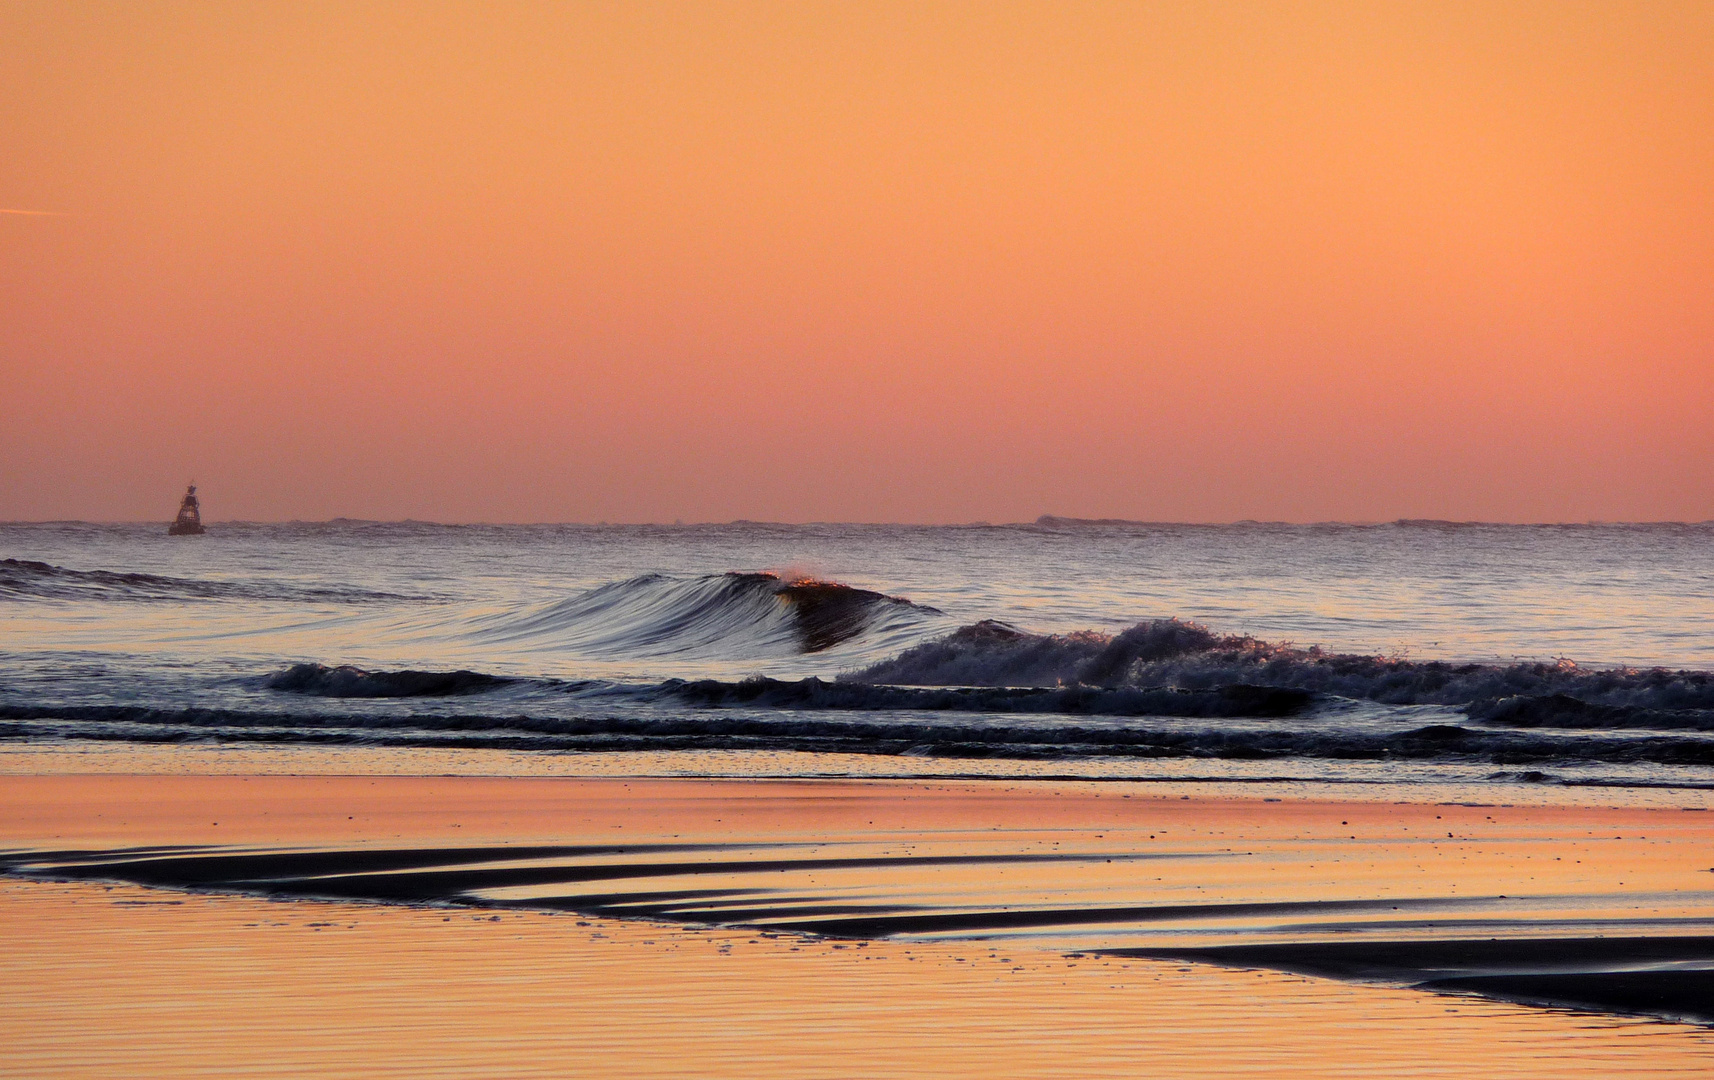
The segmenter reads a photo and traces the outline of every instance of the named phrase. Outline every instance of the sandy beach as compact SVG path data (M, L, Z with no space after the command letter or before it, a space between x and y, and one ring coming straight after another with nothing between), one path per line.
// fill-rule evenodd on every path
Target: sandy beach
M1706 811L1693 806L1467 805L1197 793L1194 785L1004 781L629 779L550 777L91 774L66 771L0 778L0 846L7 850L0 978L13 1075L469 1075L684 1075L686 1061L701 1075L1339 1075L1503 1076L1704 1074L1714 1062L1707 989L1714 956Z

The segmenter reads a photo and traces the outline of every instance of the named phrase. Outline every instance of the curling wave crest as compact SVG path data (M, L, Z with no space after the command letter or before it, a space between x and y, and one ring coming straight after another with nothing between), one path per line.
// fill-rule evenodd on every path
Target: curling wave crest
M946 623L940 611L900 598L832 582L787 577L767 572L731 572L680 578L652 573L612 583L520 613L510 612L481 619L472 634L476 641L573 652L592 656L657 657L689 654L751 659L818 653L849 643L861 644L867 652L895 650Z

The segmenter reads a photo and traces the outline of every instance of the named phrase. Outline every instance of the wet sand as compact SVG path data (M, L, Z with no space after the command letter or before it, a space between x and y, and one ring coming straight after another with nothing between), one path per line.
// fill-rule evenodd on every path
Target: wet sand
M1461 805L1211 797L1148 785L1008 782L641 780L426 777L78 775L0 776L0 847L16 876L0 884L0 1019L18 1075L357 1074L808 1075L1281 1075L1663 1075L1714 1069L1714 1034L1707 1027L1613 1015L1615 1010L1707 1019L1707 972L1714 967L1714 863L1707 813L1679 808ZM1522 1007L1503 999L1591 1005L1608 1013Z

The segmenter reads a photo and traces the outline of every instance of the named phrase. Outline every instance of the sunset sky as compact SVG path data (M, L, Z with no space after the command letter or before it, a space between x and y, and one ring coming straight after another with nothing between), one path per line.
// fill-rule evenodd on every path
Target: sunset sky
M1714 518L1714 3L97 4L0 2L0 519L168 519L187 480L201 485L210 519L418 518L447 521L1011 521L1047 514L1163 520L1700 520Z

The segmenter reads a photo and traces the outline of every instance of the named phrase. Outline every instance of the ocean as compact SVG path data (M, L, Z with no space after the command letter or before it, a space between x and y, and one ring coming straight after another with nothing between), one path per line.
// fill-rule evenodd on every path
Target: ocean
M159 524L0 524L0 740L12 743L288 745L502 750L535 755L652 752L685 774L1056 775L1092 778L1687 787L1714 786L1714 523L1523 526L1407 521L1373 525L1177 525L1046 518L1019 525L442 525L410 522L214 523L202 537L169 537Z

